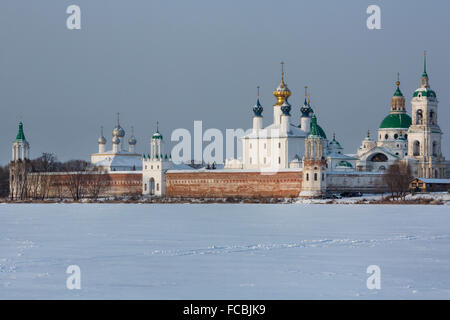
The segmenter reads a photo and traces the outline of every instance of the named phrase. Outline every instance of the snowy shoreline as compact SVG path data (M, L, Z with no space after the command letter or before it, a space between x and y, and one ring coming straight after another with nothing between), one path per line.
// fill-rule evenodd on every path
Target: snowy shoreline
M435 193L421 193L413 195L410 194L406 196L405 200L390 200L388 194L366 194L356 197L345 197L338 199L314 199L292 198L205 198L201 199L195 198L139 198L128 197L118 198L84 199L79 201L75 201L71 199L23 200L12 201L8 199L0 199L0 204L75 204L79 203L86 204L324 204L333 205L337 204L350 205L358 204L389 205L450 205L450 193L446 192L437 192Z

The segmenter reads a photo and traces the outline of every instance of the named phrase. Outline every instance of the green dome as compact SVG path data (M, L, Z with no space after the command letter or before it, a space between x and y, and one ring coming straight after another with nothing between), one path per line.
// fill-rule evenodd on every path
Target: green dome
M419 88L414 92L413 97L418 97L419 94L421 94L421 96L426 97L436 98L436 93L432 90L424 88Z
M408 114L404 113L401 113L397 114L390 114L384 118L384 119L380 125L380 129L387 128L409 128L412 122L411 118Z

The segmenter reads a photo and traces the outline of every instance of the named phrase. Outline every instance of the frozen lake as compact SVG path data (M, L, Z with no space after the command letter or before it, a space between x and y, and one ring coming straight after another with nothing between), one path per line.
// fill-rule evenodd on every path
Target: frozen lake
M212 204L208 205L90 204L0 204L0 299L28 298L61 299L94 298L179 299L360 299L403 298L410 299L450 299L450 206L326 205L303 205L299 204L269 205ZM68 265L78 265L81 270L81 290L67 290L66 285ZM369 290L366 285L368 265L378 265L381 270L381 290Z

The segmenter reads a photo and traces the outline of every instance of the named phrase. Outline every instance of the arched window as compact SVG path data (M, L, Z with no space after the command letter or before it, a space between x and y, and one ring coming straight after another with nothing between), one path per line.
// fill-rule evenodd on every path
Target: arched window
M150 178L149 182L150 194L153 195L155 194L155 182L154 178Z
M306 181L309 181L309 173L306 173Z
M434 111L431 110L429 113L429 124L433 125L434 123Z
M385 134L385 139L386 141L389 137L389 135L387 134Z
M387 156L385 154L381 153L376 153L378 154L373 155L370 159L369 161L376 162L387 162L388 160Z
M416 116L416 124L419 125L423 124L423 114L421 109L419 109L418 111L417 109Z
M317 181L318 177L317 178L317 173L314 173L314 181Z
M414 140L413 147L413 156L419 156L420 154L420 142L416 140L415 142Z
M380 166L379 169L379 171L385 171L386 169L386 167L384 166Z

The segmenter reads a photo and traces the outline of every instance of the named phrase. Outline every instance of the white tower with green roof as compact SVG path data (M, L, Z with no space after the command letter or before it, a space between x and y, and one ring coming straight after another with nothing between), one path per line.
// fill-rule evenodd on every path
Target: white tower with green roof
M29 171L30 167L29 160L29 153L30 147L28 141L26 140L23 128L23 123L21 122L19 123L18 132L15 140L12 144L12 154L11 161L9 166L10 176L10 198L14 200L15 199L24 199L26 196L27 187L26 189L27 179L27 175Z
M429 79L426 68L426 52L424 55L424 70L421 79L421 86L415 91L411 102L412 106L412 124L408 131L408 157L412 160L410 163L413 167L413 173L416 177L429 178L446 178L446 164L441 152L441 140L442 132L438 124L438 102L436 94L430 87L429 83Z
M148 196L165 196L165 172L170 168L170 156L163 154L163 137L159 130L159 125L157 122L157 130L153 135L150 142L150 154L147 156L144 155L142 161L142 179L143 177L142 186L142 194Z

